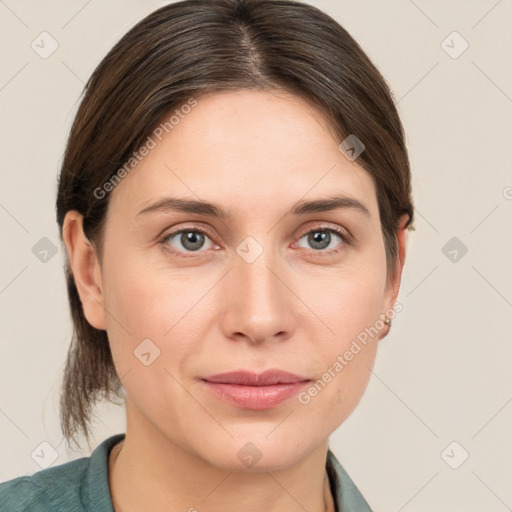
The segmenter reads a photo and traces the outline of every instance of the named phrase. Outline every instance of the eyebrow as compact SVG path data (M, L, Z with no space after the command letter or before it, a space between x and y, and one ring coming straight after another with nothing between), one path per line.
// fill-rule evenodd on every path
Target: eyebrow
M165 197L146 207L139 212L137 216L154 212L171 211L209 216L225 220L233 218L230 213L217 204L205 201L169 197ZM313 213L333 211L339 209L353 209L362 213L369 218L372 218L369 209L357 199L342 195L337 195L323 199L309 200L311 201L301 200L294 204L289 213L296 215L304 215Z

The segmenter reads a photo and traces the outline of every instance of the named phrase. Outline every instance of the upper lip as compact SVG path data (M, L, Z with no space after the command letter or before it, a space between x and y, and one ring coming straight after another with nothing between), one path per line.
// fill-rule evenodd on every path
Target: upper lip
M258 386L301 382L310 380L309 378L297 375L283 370L275 369L269 369L259 374L249 371L242 370L229 372L203 377L203 379L209 382L231 384Z

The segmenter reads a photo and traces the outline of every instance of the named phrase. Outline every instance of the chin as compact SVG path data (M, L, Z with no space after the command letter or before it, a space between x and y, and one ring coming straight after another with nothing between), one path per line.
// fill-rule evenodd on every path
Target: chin
M288 436L285 440L277 435L273 440L272 435L268 436L268 430L263 434L229 438L231 439L209 444L207 454L202 450L196 454L214 466L225 471L253 473L259 473L282 470L294 465L304 458L321 443L315 443L312 439L308 442L299 438L295 439Z

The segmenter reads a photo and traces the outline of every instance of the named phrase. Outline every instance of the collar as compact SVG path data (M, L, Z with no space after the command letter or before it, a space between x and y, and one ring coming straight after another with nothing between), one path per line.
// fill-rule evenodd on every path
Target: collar
M125 438L125 433L111 436L102 442L91 454L84 485L81 490L81 500L87 510L100 510L106 512L114 512L112 504L108 480L108 460L111 449L119 442ZM348 474L338 461L333 452L328 448L326 463L326 470L328 475L331 492L335 505L336 512L372 512L368 504Z

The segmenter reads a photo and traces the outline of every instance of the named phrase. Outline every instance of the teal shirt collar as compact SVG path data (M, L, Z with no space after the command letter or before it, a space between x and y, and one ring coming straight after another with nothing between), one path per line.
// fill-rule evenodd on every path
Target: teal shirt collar
M108 464L109 454L113 446L125 438L125 433L112 435L95 448L89 457L84 457L39 471L31 475L22 476L0 484L0 510L30 510L34 512L74 511L87 512L114 512L108 482ZM329 448L326 460L326 469L332 494L337 512L371 512L371 509L347 473Z
M368 504L348 474L339 462L331 450L328 448L326 464L326 468L329 478L332 495L335 503L336 512L373 512Z
M333 452L329 449L327 453L326 468L329 479L330 486L337 512L373 512L368 504L348 474L338 461ZM110 496L108 485L108 455L112 447L125 437L125 434L117 434L104 441L92 454L87 477L87 489L90 490L83 498L85 504L86 500L90 510L101 510L97 507L103 503L95 503L94 500L102 496ZM111 505L108 512L113 512Z

